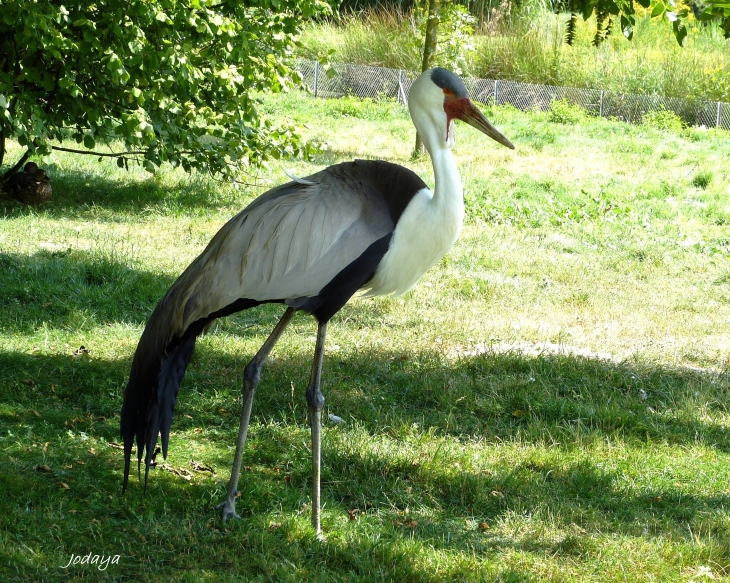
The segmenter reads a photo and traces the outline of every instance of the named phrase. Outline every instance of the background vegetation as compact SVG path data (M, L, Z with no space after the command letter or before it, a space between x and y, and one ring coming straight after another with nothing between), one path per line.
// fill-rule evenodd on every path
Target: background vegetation
M323 381L328 411L347 420L325 428L323 488L325 544L315 540L309 522L310 451L304 395L316 327L309 317L298 316L266 365L255 406L238 506L243 520L222 525L215 505L223 499L235 441L243 367L276 322L280 307L266 307L228 318L200 342L181 392L167 462L153 470L147 496L135 479L121 496L122 452L116 442L123 387L144 322L163 292L224 222L267 186L285 181L284 168L304 176L339 160L374 156L409 165L431 181L429 160L408 161L415 131L401 105L346 99L326 101L293 94L264 100L271 119L308 125L305 135L330 145L311 162L272 163L257 185L239 188L165 167L155 175L69 154L58 154L52 201L34 210L5 202L0 207L0 575L2 581L61 581L102 578L139 581L406 581L727 582L730 569L730 410L730 275L729 134L712 130L666 129L664 120L649 118L641 127L587 118L563 104L541 115L504 107L485 110L518 150L499 149L470 127L457 127L457 153L466 190L467 222L457 246L407 297L352 301L331 324ZM121 557L103 572L93 565L62 566L87 553Z
M456 10L441 28L439 64L457 69L467 75L542 84L583 87L630 93L649 94L730 102L730 43L716 24L705 26L690 13L686 18L688 34L683 47L677 45L671 26L638 8L633 40L627 41L616 24L599 48L592 45L596 29L595 15L587 21L578 19L573 46L565 44L567 13L554 14L550 5L536 1L517 4L506 1L490 6L477 18ZM339 20L312 23L305 29L299 54L308 58L317 58L330 52L333 60L415 70L420 70L419 45L408 41L420 25L420 12L404 12L391 8L375 7L356 13L341 13Z
M121 168L134 161L151 171L165 163L233 178L273 156L308 153L295 128L266 125L261 119L252 93L282 91L291 84L290 56L304 18L330 11L328 5L318 0L260 0L252 4L198 0L155 1L147 0L83 0L66 6L46 0L17 0L3 4L0 14L0 166L7 161L9 166L0 175L0 186L22 167L28 156L49 156L53 148L99 156L113 156ZM25 147L6 161L6 139ZM107 146L114 141L116 150L96 150L97 144Z

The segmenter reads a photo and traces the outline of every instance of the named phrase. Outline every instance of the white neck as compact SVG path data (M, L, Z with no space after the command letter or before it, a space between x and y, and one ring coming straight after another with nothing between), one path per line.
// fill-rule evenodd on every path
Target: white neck
M388 252L381 261L374 276L367 286L367 295L402 294L412 287L420 277L449 251L458 237L463 221L464 213L463 194L461 180L451 148L453 144L453 125L449 130L449 139L446 140L446 114L437 108L411 107L411 116L432 159L435 181L434 191L424 188L415 194L397 222Z
M460 176L456 162L449 146L428 150L431 156L435 181L433 203L439 205L447 204L452 201L463 202L463 190Z
M463 189L457 165L451 150L455 142L454 137L454 124L452 120L448 132L448 141L446 136L445 116L434 118L428 115L423 115L418 111L411 111L413 121L431 158L433 167L435 184L434 189L433 204L440 206L458 201L457 206L461 206L463 202Z

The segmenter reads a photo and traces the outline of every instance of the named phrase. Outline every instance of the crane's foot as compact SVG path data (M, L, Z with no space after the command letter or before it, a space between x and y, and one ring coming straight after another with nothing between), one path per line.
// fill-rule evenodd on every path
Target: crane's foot
M235 497L232 499L228 498L222 503L216 506L216 509L222 509L222 519L224 523L232 519L240 519L241 517L236 513L235 504Z

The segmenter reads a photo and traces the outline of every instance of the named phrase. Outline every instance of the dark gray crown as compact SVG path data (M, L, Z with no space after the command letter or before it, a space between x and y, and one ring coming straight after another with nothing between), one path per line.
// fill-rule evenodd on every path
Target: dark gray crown
M463 98L468 97L468 92L464 83L457 75L443 68L438 67L431 70L431 80L439 87L443 89L447 89L454 93L459 98Z

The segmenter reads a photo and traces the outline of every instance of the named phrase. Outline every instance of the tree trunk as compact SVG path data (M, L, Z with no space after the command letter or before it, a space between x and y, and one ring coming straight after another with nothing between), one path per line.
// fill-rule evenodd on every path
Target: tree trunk
M5 154L5 125L0 121L0 166L2 166Z
M441 0L429 0L428 14L427 21L424 45L422 67L421 72L424 72L432 67L434 56L436 52L438 28L440 17ZM420 135L417 134L414 155L421 155L425 150Z

